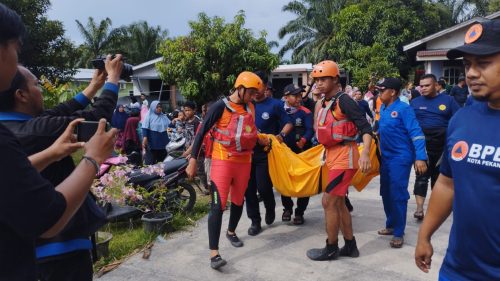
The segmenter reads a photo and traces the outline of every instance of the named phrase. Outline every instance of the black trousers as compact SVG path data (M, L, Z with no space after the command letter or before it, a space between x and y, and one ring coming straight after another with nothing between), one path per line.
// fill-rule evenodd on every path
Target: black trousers
M255 153L252 161L251 172L248 187L245 193L245 198L247 215L252 221L252 223L261 223L261 217L259 207L259 203L257 195L257 190L262 197L265 209L274 211L276 204L273 191L273 185L269 175L269 172L267 158L267 154L262 155Z
M428 158L428 168L425 174L420 175L416 175L416 178L414 188L414 194L419 196L426 197L428 188L429 178L431 182L431 189L432 189L439 175L440 166L438 164L443 152L446 138L446 128L443 129L423 130L426 138L426 147Z
M63 258L46 261L37 264L38 274L38 281L64 281L68 280L75 281L91 281L93 277L93 266L90 251L86 251L82 250L68 255Z
M295 216L303 216L309 202L309 197L300 197L302 198L297 198L297 207L295 210ZM294 205L293 201L291 197L283 196L282 194L281 198L282 204L285 210L288 210L292 211Z

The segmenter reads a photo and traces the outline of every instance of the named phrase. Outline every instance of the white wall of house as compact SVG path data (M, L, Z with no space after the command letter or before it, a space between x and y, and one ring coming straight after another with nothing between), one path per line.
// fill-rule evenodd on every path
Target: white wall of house
M442 75L443 77L443 61L425 61L424 64L425 69L425 73L430 73L435 75L438 80Z
M454 31L450 33L437 38L428 42L427 43L427 50L450 49L464 44L464 36L467 31L469 27L470 26L466 26L462 28Z
M302 83L306 83L304 82L308 80L304 80L304 78L307 79L307 73L277 73L275 74L273 73L270 80L287 78L290 79L290 78L294 80L293 81L292 83L296 85L299 85L299 78L302 78Z

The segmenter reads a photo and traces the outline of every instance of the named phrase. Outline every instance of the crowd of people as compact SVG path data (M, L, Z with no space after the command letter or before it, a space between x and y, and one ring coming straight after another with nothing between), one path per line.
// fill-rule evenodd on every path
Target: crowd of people
M104 70L96 70L89 86L72 99L45 111L38 79L28 69L18 64L17 57L26 30L19 15L0 3L0 148L3 197L0 201L0 280L92 280L92 234L107 221L88 191L100 166L115 148L125 154L145 152L145 164L152 164L163 161L166 155L165 147L174 135L183 137L186 141L183 156L189 158L188 177L204 174L211 199L208 221L208 236L211 268L218 269L226 264L219 251L223 211L230 210L226 237L235 248L245 245L236 232L246 202L246 213L251 222L248 235L257 236L263 231L259 200L264 202L264 223L271 226L276 218L276 202L269 170L268 153L273 144L269 135L298 155L319 143L324 147L323 162L328 171L322 201L325 217L326 240L324 247L309 249L305 255L313 261L334 260L341 256L355 258L360 255L353 231L347 192L356 171L368 172L371 168L370 151L376 137L380 146L380 193L387 223L377 234L392 236L389 245L400 249L404 244L410 174L413 166L416 174L414 190L417 206L413 216L422 222L415 252L415 263L422 271L429 271L433 251L430 237L453 210L453 221L447 253L440 272L441 280L493 280L500 276L500 227L498 221L500 150L498 133L491 129L497 127L500 114L500 21L488 21L472 26L463 46L450 50L447 55L450 59L464 57L465 75L448 93L446 82L430 74L420 76L418 90L409 85L403 89L400 78L387 77L368 85L368 91L363 95L360 88L341 84L339 66L332 60L318 61L305 88L291 84L284 88L282 101L274 98L272 84L262 71L240 73L229 95L219 100L203 105L201 118L196 116L197 105L189 100L177 114L166 115L159 101L148 102L145 95L128 105L117 105L119 79L123 64L121 54L106 57ZM283 221L299 225L306 223L305 215L309 197L297 198L295 210L292 197L281 196ZM87 143L77 142L73 133L76 125L83 120L99 121L97 132ZM82 160L76 167L69 155L81 148L85 150ZM430 179L432 192L427 212L423 209ZM339 233L343 235L344 245L339 247ZM106 131L106 122L110 122L114 128Z

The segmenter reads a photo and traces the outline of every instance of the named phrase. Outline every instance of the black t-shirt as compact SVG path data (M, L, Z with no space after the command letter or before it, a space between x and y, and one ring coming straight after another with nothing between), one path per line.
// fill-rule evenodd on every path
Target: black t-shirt
M0 280L36 280L35 253L34 240L46 231L59 220L66 207L66 201L62 194L54 190L53 186L38 173L32 166L17 140L11 132L2 125L0 125L0 170L1 185L0 183Z

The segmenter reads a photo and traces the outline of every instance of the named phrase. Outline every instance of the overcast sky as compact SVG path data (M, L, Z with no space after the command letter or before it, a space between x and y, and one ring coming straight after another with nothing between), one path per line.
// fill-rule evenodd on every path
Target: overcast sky
M220 16L231 22L239 10L244 10L246 15L246 22L245 27L249 28L257 35L259 31L266 30L268 34L267 39L279 41L280 47L286 42L278 39L278 30L289 21L295 18L294 14L282 12L282 7L290 1L286 0L182 0L175 1L171 0L51 0L52 5L48 13L49 18L62 21L66 30L67 37L79 45L83 40L77 28L75 20L79 20L82 24L86 24L90 15L97 21L109 17L112 21L113 27L117 27L141 20L146 20L149 24L154 26L158 25L168 30L169 36L186 35L189 31L188 21L197 19L198 13L204 12L209 16Z

